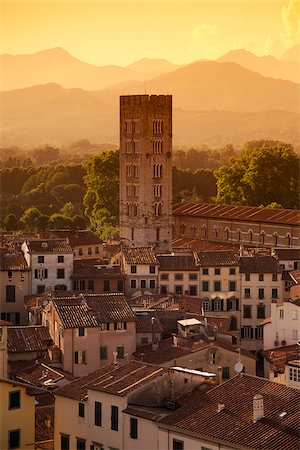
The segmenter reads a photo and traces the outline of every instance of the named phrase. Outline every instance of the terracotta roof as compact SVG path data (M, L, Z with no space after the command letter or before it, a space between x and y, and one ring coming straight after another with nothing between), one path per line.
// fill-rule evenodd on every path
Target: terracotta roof
M177 333L177 321L185 318L185 312L180 310L168 310L162 309L164 310L157 310L156 312L159 319L162 325L164 331L163 334L163 338L165 338L170 337L172 333Z
M8 353L20 353L27 352L46 351L52 343L52 340L48 328L40 325L35 325L33 326L29 325L27 326L12 326L8 327Z
M30 270L24 257L23 252L20 251L15 249L10 249L3 247L1 248L0 249L0 270L3 271L11 271L15 270L22 271L26 271Z
M52 386L61 381L65 378L65 374L57 370L42 362L38 361L31 361L23 365L22 369L21 366L18 371L14 373L15 377L20 380L37 386Z
M201 252L196 252L196 263L202 267L227 266L239 266L239 259L237 254L232 251L216 251L214 252L205 251Z
M54 449L54 406L48 406L42 407L35 408L35 444L38 444L38 448L44 450L50 450Z
M233 220L255 222L295 225L300 225L300 215L299 210L295 210L279 208L264 208L248 206L226 205L222 205L196 202L185 202L173 206L173 215L192 216L229 220Z
M0 326L7 326L12 325L12 323L7 321L1 320L0 321Z
M127 408L122 411L123 413L153 421L155 422L160 419L171 413L171 411L166 409L167 408L159 407L140 406L134 405L129 405Z
M298 344L293 345L282 347L276 347L272 349L262 352L264 356L277 372L283 373L285 369L285 364L286 362L299 359L300 353Z
M100 239L96 236L90 231L86 230L50 230L50 236L52 237L68 239L70 244L73 248L81 246L90 245L101 245L104 241Z
M300 249L292 248L280 248L276 249L275 248L275 252L278 256L280 261L289 260L300 260Z
M107 265L102 261L95 259L81 259L79 260L74 260L74 266L73 275L70 277L73 279L78 277L91 278L91 277L96 278L122 278L126 276L121 271L120 266L116 265Z
M207 323L208 333L210 335L216 325L217 329L217 332L222 334L222 332L226 334L229 330L230 326L230 317L226 316L220 317L222 316L212 316L199 314L192 312L187 312L186 315L187 318L194 317L198 319L202 322Z
M136 361L134 361L121 365L109 364L98 370L88 375L55 390L55 395L67 397L80 401L86 400L87 394L89 389L105 392L115 395L121 396L125 396L134 390L164 374L168 370L155 365L148 365L148 364Z
M201 299L193 297L183 296L179 298L179 308L187 312L192 313L201 313L202 303Z
M102 322L135 321L135 317L123 294L83 294L77 294L77 296L56 298L52 299L54 307L56 309L62 323L63 327L67 328L86 327L97 327Z
M157 265L158 263L155 252L153 248L154 247L123 247L122 250L126 263L130 265L141 264Z
M161 255L157 257L158 261L159 261L160 271L197 271L197 267L195 261L194 255Z
M160 321L159 319L154 312L147 312L143 313L136 313L136 333L161 333L164 331ZM153 316L155 320L153 322L153 326L152 324L152 320Z
M38 253L42 254L49 253L73 253L73 250L69 243L64 239L41 239L37 240L32 240L26 241L27 246L30 253Z
M161 420L158 424L185 434L187 433L204 440L220 443L227 447L242 448L261 450L290 450L299 448L299 411L300 391L257 377L243 374L237 376L198 396L191 402ZM253 423L253 399L256 394L262 394L264 405L264 417ZM225 404L225 408L217 413L219 403Z
M298 306L300 306L300 298L299 297L295 297L295 298L291 300L292 303Z
M231 243L224 242L220 243L213 241L209 241L202 239L196 239L177 237L172 240L172 248L176 250L181 249L188 248L195 251L213 251L222 250L239 249L239 245L235 245Z
M274 257L270 256L250 256L246 257L240 257L240 273L277 273L281 272L281 270L278 261Z
M290 277L292 277L292 281L293 280L298 284L300 284L300 270L295 270L290 272L289 273Z

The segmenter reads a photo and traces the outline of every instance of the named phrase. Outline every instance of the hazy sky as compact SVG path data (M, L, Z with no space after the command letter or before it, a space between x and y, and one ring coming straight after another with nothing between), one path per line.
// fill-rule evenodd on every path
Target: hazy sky
M214 59L233 49L244 48L260 56L270 54L278 57L287 49L300 41L300 0L274 1L243 0L227 1L223 0L193 1L130 1L97 1L47 0L26 1L0 0L1 7L0 32L1 43L0 52L15 54L31 53L54 47L62 47L76 57L84 61L99 65L113 64L125 66L144 57L153 58L165 58L174 63L187 63L203 58Z

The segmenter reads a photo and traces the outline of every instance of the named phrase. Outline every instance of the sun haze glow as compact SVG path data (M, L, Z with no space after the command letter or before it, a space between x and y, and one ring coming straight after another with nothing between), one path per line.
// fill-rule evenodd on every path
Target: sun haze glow
M97 65L115 64L125 66L142 58L163 58L178 64L188 63L200 59L215 59L233 49L244 48L260 56L269 54L278 57L288 48L299 42L299 8L300 0L280 1L202 1L190 2L178 1L152 2L136 1L41 1L1 1L1 53L21 54L32 53L54 47L62 47L78 59Z

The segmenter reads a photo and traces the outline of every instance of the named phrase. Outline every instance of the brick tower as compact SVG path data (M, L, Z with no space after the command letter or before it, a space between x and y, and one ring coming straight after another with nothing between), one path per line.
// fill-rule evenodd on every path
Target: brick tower
M152 245L163 251L171 250L172 234L172 95L130 95L120 97L120 236L126 243L132 243L137 246L147 246Z

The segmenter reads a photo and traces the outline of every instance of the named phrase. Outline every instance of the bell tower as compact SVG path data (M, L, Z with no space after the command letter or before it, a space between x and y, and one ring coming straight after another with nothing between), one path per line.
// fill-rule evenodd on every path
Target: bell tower
M171 250L172 238L172 95L129 95L120 97L120 236L126 243L132 243L137 246L154 246L163 251Z

